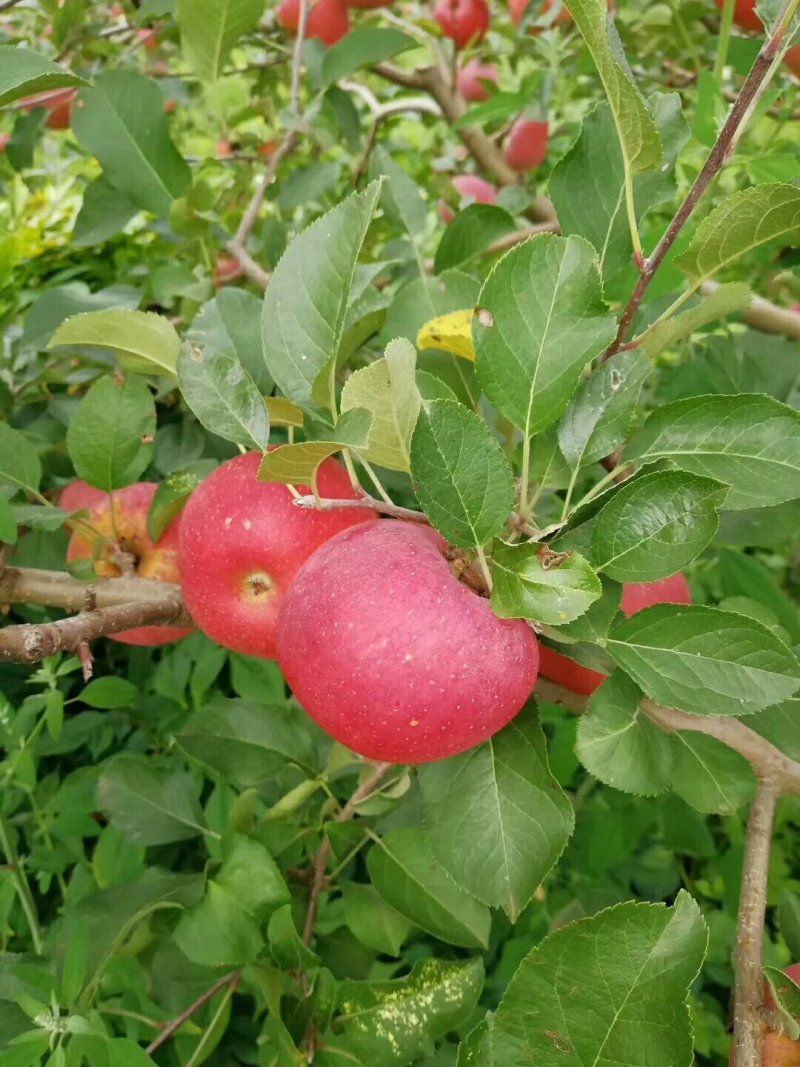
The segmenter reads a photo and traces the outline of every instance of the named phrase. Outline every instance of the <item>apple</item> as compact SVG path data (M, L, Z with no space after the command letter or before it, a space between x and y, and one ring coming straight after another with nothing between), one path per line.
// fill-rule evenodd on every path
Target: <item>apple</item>
M81 510L89 510L96 505L102 502L108 502L108 494L89 485L81 480L74 480L65 487L61 492L58 499L58 505L63 511L70 512Z
M256 153L259 157L266 158L270 158L276 150L279 142L275 139L271 139L258 145L256 148Z
M70 124L72 103L77 92L77 89L63 89L41 93L25 98L21 103L22 108L25 112L29 112L38 107L44 108L50 112L45 122L45 126L50 129L61 130L68 128Z
M317 551L299 571L284 600L277 626L278 663L298 702L325 732L354 752L371 759L416 764L446 758L474 747L501 729L519 712L536 682L539 646L530 628L520 620L502 620L495 616L488 600L457 579L445 558L446 542L426 525L383 519L342 532Z
M137 483L113 493L113 525L110 499L106 493L101 494L103 499L90 504L91 495L85 492L91 488L80 482L75 482L65 490L82 507L89 505L89 523L109 541L115 537L120 548L134 556L136 576L175 584L179 582L178 559L178 538L180 519L174 519L154 545L147 529L147 516L157 483ZM106 540L96 543L90 532L83 528L73 533L67 549L67 562L95 559L95 572L102 577L120 577L120 569L110 558L110 547ZM191 628L159 626L146 626L109 635L112 640L131 645L152 646L171 643L193 632ZM64 493L59 504L64 507Z
M765 1034L762 1058L762 1067L800 1067L800 1041L793 1040L786 1035L769 1031ZM729 1056L729 1067L734 1067L734 1051L732 1047Z
M513 169L519 172L526 172L538 168L547 157L549 133L549 126L547 122L531 121L520 116L513 124L504 145L504 156L507 164Z
M138 29L135 35L137 42L144 46L147 50L152 51L156 50L158 46L157 33L155 29L151 28Z
M233 256L227 255L219 255L216 260L213 278L213 284L215 288L220 288L229 283L238 279L242 274L242 270L240 264Z
M483 204L495 204L499 191L490 183L475 175L461 175L452 178L452 185L462 198L471 198L472 202ZM454 212L446 200L440 199L437 204L439 215L445 223L449 224L454 219Z
M176 109L177 105L175 100L167 98L164 103L164 109L165 113L169 115L174 113Z
M457 74L456 81L457 90L463 99L469 102L481 102L489 99L490 93L482 82L489 81L496 85L498 80L498 74L494 65L481 63L476 57L459 69Z
M742 29L754 32L764 33L765 29L763 24L756 14L755 9L757 0L736 0L736 4L734 12L734 22ZM718 9L723 10L724 6L724 0L714 0Z
M789 49L784 59L784 61L791 71L796 77L800 78L800 45L796 45Z
M623 584L620 608L627 618L646 608L661 603L692 604L691 592L683 574L677 574L658 581L650 583ZM540 672L542 676L561 685L572 692L585 696L591 696L605 680L606 676L588 668L542 644L540 648Z
M218 643L233 650L269 659L275 659L275 627L278 613L290 582L308 557L334 535L347 528L374 521L378 515L370 509L343 508L327 511L296 508L287 485L256 481L262 456L251 452L228 461L206 478L191 496L181 517L180 540L181 581L187 607L201 630ZM336 460L328 459L319 467L317 483L321 496L334 499L354 499L356 495L346 471ZM297 486L306 495L311 490Z
M457 49L464 48L468 43L480 41L488 30L490 22L490 13L486 0L436 0L433 12L434 19L439 23L445 36L452 39Z
M349 30L349 14L343 0L318 0L308 12L305 32L306 38L317 38L329 47L346 35ZM300 8L300 0L282 0L277 10L277 22L289 31L296 33L299 24Z

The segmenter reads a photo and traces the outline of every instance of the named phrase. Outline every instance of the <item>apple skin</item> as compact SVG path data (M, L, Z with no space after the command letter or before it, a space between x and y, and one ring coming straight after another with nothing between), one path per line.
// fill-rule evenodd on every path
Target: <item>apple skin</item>
M138 577L178 584L178 535L180 518L175 518L154 545L147 530L147 516L152 499L157 487L157 483L137 483L113 493L116 536L122 545L137 558L136 573ZM193 632L193 628L158 626L146 626L109 635L110 639L124 644L144 646L153 646L171 643ZM93 539L84 529L73 533L67 549L67 562L93 559L95 555ZM112 538L111 509L107 494L102 493L103 499L89 506L89 523L108 538ZM102 548L95 562L95 570L98 575L111 578L121 576L118 567L108 559L108 549ZM70 489L85 483L73 483ZM75 488L73 497L79 494Z
M498 74L494 65L481 63L476 57L459 69L457 74L456 81L457 90L463 99L469 102L481 102L490 99L490 93L481 81L490 81L496 85L498 80Z
M685 577L680 573L652 583L623 584L620 608L627 618L648 607L661 603L692 604L691 592ZM540 672L542 676L561 685L572 692L585 696L591 696L606 679L605 675L588 668L546 646L540 645Z
M473 202L483 204L494 204L497 198L498 190L488 182L476 175L461 175L452 178L452 184L461 198L471 198ZM455 215L453 210L446 200L440 199L437 204L439 215L446 224L451 223Z
M309 12L306 23L306 38L317 38L329 47L345 36L350 29L348 9L341 0L319 0ZM299 24L300 6L299 0L283 0L277 10L277 22L292 33L296 33Z
M27 113L38 107L44 108L50 112L44 124L47 129L62 130L69 128L71 120L71 109L77 90L68 88L54 91L48 91L25 98L21 103L22 109Z
M786 1035L769 1031L765 1034L762 1058L762 1067L800 1067L800 1041L793 1040ZM734 1050L732 1046L729 1056L729 1067L734 1067Z
M527 172L538 168L547 157L549 136L549 126L548 122L532 121L519 117L513 124L504 145L504 157L507 164L518 173Z
M761 21L756 14L755 10L756 0L736 0L736 4L734 14L734 21L740 28L751 32L764 33L765 29ZM724 0L714 0L718 9L723 10L724 6Z
M447 543L426 525L383 519L336 535L307 561L288 590L277 624L278 664L300 704L325 732L354 752L371 759L416 764L447 758L476 746L505 726L520 710L536 683L539 645L529 627L520 620L502 620L493 614L489 602L455 578L443 554Z
M789 49L785 57L784 61L791 71L796 77L800 78L800 45L796 45Z
M452 39L457 49L461 49L471 42L479 42L488 30L490 22L490 10L485 0L437 0L433 10L434 19L438 22L445 36Z
M281 604L292 579L309 556L339 531L376 520L378 514L370 509L302 510L296 507L287 485L256 481L262 456L251 452L224 463L201 483L191 496L181 516L179 547L181 580L187 608L201 630L226 648L267 659L275 659L275 627ZM321 496L333 499L352 499L356 496L345 468L330 458L319 467L317 482ZM309 488L296 487L302 494L310 494Z
M108 494L89 485L81 480L75 480L67 485L61 492L58 499L58 506L64 511L71 512L85 509L89 510L96 505L108 501Z
M219 255L216 261L213 278L213 284L215 288L220 288L232 281L234 281L240 277L242 273L241 267L235 257L227 255Z

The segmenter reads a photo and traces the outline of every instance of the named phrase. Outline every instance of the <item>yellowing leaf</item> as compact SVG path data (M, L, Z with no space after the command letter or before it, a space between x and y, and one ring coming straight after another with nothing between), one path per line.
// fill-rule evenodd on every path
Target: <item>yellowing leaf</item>
M417 345L420 350L432 348L448 352L471 362L475 360L471 329L473 310L467 309L449 313L428 321L420 330L417 337Z
M283 397L269 397L265 400L271 426L288 426L298 428L303 427L303 413L295 404Z

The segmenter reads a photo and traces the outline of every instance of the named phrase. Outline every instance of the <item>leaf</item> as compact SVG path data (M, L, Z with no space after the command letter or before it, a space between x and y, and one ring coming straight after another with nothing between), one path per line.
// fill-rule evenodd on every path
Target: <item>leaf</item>
M293 241L276 267L264 299L262 318L263 355L269 372L286 398L302 406L312 402L315 384L325 370L334 367L346 326L350 294L358 257L380 193L380 182L375 182L362 193L354 194L317 220ZM325 402L330 404L329 391L325 382Z
M276 447L265 454L258 473L258 481L275 481L292 485L312 485L318 468L325 459L347 447L364 451L368 446L372 421L372 415L363 409L354 408L342 415L325 441L310 441Z
M396 29L375 27L355 28L326 51L321 64L321 80L323 88L327 88L352 74L363 67L384 61L417 46L414 39Z
M13 510L9 502L5 496L0 495L0 542L13 545L17 540L17 524Z
M41 463L35 448L22 432L14 429L4 422L0 422L0 483L25 492L34 492L38 490L42 475Z
M796 761L800 761L800 700L794 699L766 709L750 718L747 725L778 748L788 757Z
M723 549L718 554L719 575L723 596L746 596L758 601L769 609L789 633L793 643L800 643L800 609L776 584L772 570L754 556Z
M237 360L252 377L261 393L268 394L274 385L265 365L263 356L260 317L261 300L246 290L234 287L221 288L215 298L203 305L186 335L187 339L203 348L209 347ZM280 398L269 398L268 403L278 401L289 404ZM302 425L302 417L297 425Z
M625 481L595 518L592 531L592 561L596 567L618 581L639 583L655 581L677 573L703 551L713 538L718 528L718 510L725 502L727 487L712 479L676 471L657 471Z
M581 387L564 414L558 426L558 442L560 450L572 470L576 470L612 454L626 439L632 427L640 392L650 369L648 361L640 350L618 352L613 360L600 366Z
M498 443L486 425L475 414L459 403L447 400L431 401L420 413L411 442L411 474L419 504L438 531L453 545L468 548L479 547L501 532L513 506L514 488L509 464Z
M372 886L351 882L343 882L341 886L345 920L352 933L365 945L379 952L394 956L400 956L401 947L411 929L411 924L398 912L381 898Z
M578 722L576 752L586 770L604 783L617 789L643 796L653 796L663 793L669 788L672 757L670 738L639 710L642 693L638 686L621 671L615 671L590 699L587 712Z
M314 749L295 712L287 707L272 705L266 706L242 700L217 697L191 716L177 735L178 743L188 756L204 764L230 784L240 788L255 787L277 776L291 763L309 772L316 764Z
M736 396L715 395L687 398L656 409L625 450L625 459L646 464L663 458L683 470L732 485L725 503L726 510L769 506L800 497L800 414L771 397L752 394Z
M779 239L786 244L797 243L800 239L800 187L778 183L761 185L732 193L700 223L688 249L674 260L676 266L689 275L696 285L718 273L738 258L765 244Z
M417 926L445 942L467 948L487 948L491 918L488 909L455 884L436 859L422 830L401 828L392 830L370 849L367 859L367 868L373 885L382 898Z
M107 762L98 782L98 799L110 822L133 843L146 846L166 844L194 837L205 832L205 822L196 794L192 776L185 772L156 764L141 756L124 753Z
M188 406L206 429L229 441L262 451L266 449L269 441L269 418L264 400L252 378L237 359L212 348L202 348L190 342L181 351L177 366L179 388Z
M85 80L53 62L46 57L25 48L8 45L0 47L0 106L4 106L27 96L50 90L86 85Z
M763 972L777 1009L781 1015L782 1030L789 1037L795 1040L800 1036L800 1026L797 1021L800 1016L800 989L794 980L777 967L765 966Z
M707 941L706 927L697 904L682 890L673 906L627 902L561 928L537 945L523 960L509 984L496 1013L490 1044L497 1063L507 1067L536 1063L578 1067L582 1064L646 1064L650 1067L690 1067L693 1042L686 997L704 958Z
M516 224L512 214L496 205L474 203L459 212L447 227L436 251L434 263L434 270L436 274L448 269L459 267L473 260L491 244L515 230Z
M181 347L180 338L167 318L153 313L122 309L113 309L106 311L89 312L70 317L59 327L49 341L48 349L64 345L91 346L110 349L117 354L121 367L126 371L145 374L162 374L169 378L174 378Z
M694 307L682 314L674 316L646 331L640 343L641 348L651 359L663 350L674 347L676 343L691 336L707 324L724 318L749 306L753 298L752 290L745 283L728 283L717 288Z
M472 328L473 308L451 312L428 321L422 326L417 335L417 346L420 350L435 349L453 354L471 362L475 362L475 353L472 340Z
M139 691L136 685L121 677L110 676L94 679L87 684L79 694L79 699L90 707L102 709L108 709L132 706L139 696Z
M507 253L495 266L481 290L473 331L478 379L497 409L529 438L549 426L561 416L578 387L583 368L609 345L616 333L616 319L605 310L595 252L582 238L541 235L528 240Z
M183 53L189 64L201 82L215 82L220 75L221 69L232 48L240 38L255 28L264 10L264 0L178 0L176 8L176 20L179 28Z
M491 602L493 611L501 618L522 618L556 626L567 623L584 614L592 603L600 598L602 591L600 580L586 560L580 554L572 553L562 561L548 562L547 547L533 543L508 545L498 541L493 548L491 560L493 581Z
M296 428L303 428L304 418L302 410L283 397L266 397L266 404L271 426L290 426Z
M448 962L429 958L417 961L409 975L399 979L365 982L344 979L340 987L338 1011L333 1023L333 1031L345 1039L349 1060L355 1055L360 1063L380 1065L384 1067L403 1067L422 1056L431 1042L462 1026L474 1011L483 986L484 968L480 958Z
M406 471L410 469L409 447L420 408L421 398L415 381L416 352L410 341L396 340L389 345L384 358L354 372L346 382L341 395L341 409L343 413L354 408L365 409L373 415L369 436L369 445L364 454L369 461L390 469Z
M123 70L110 70L98 75L92 88L82 89L72 116L72 128L82 148L97 159L108 182L134 205L157 216L167 216L174 199L184 194L191 183L191 171L173 144L164 110L164 95L152 80L139 73Z
M103 376L93 384L76 409L68 425L66 439L69 454L78 477L93 487L107 492L125 487L135 482L151 462L154 450L153 439L156 427L156 414L153 396L143 379L132 376L120 384L109 376Z
M606 0L569 0L569 11L585 40L595 62L609 102L627 170L632 174L654 170L662 163L662 150L659 134L652 116L640 92L636 86L622 52L622 47L613 20L608 18Z
M147 515L147 529L152 541L157 542L172 522L182 511L191 494L197 487L217 466L215 460L197 460L183 470L173 471L158 486L152 498Z
M268 935L271 953L279 967L283 970L297 972L308 969L319 963L318 957L304 944L297 931L292 915L292 904L286 904L274 912L269 920Z
M136 309L141 301L141 290L125 284L113 285L92 293L87 285L81 282L70 282L47 290L38 297L27 315L20 344L24 347L44 351L51 337L67 318L79 313L117 308Z
M781 934L789 949L792 959L800 959L800 898L798 894L789 889L784 889L781 895L777 912L778 924Z
M72 246L83 248L100 245L121 232L132 218L139 213L139 207L123 196L102 174L88 184L84 190L83 201L72 232Z
M513 924L561 854L571 834L574 820L572 806L549 772L545 740L535 712L523 711L508 726L482 745L456 757L422 765L418 772L423 798L428 840L433 852L457 884L488 905L503 908Z
M700 811L715 814L729 814L739 809L751 799L755 791L755 777L749 763L740 755L718 740L699 733L682 731L670 734L672 789L690 805Z
M427 205L416 183L396 161L382 148L378 146L373 152L370 162L370 177L376 178L383 174L386 179L382 189L381 203L388 219L394 224L405 229L412 238L417 237L424 231L427 225Z
M613 658L655 702L701 715L743 715L755 712L791 697L800 685L800 665L792 651L762 624L741 615L701 606L656 605L641 612L617 625L609 635L607 648Z

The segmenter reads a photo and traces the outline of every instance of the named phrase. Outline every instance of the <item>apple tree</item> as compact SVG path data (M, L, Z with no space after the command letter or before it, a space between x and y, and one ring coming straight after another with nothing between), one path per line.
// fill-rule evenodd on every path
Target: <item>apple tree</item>
M800 609L800 142L800 0L281 0L3 0L0 7L0 717L0 1062L6 1067L346 1066L572 1067L800 1064Z

